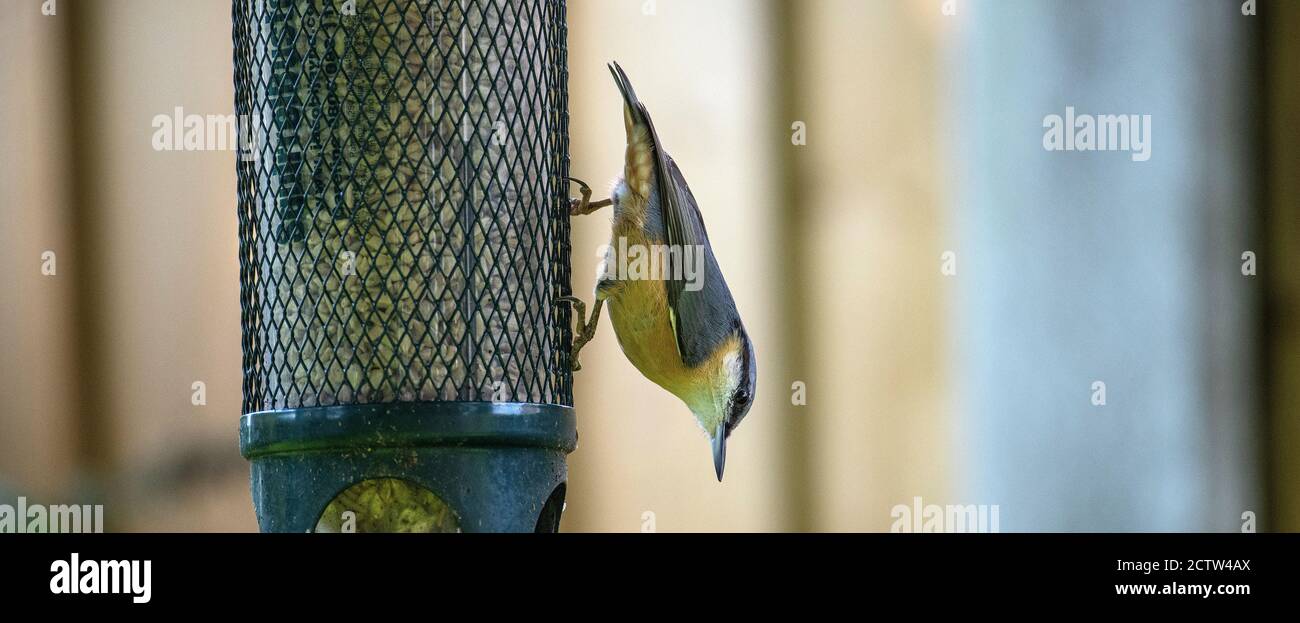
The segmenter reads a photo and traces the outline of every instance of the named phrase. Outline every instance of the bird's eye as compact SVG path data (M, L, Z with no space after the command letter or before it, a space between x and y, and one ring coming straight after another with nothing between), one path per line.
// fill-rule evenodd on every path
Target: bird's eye
M746 404L749 400L749 396L747 391L741 390L736 397L736 402L740 404Z

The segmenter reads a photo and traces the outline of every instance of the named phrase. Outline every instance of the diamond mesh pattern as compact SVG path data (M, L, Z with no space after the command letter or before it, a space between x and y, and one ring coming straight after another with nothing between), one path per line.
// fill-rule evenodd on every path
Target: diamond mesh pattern
M569 310L555 300L569 289L566 29L564 0L357 0L355 15L342 14L343 0L234 0L236 114L251 143L238 165L244 411L399 401L498 401L573 404L569 355Z

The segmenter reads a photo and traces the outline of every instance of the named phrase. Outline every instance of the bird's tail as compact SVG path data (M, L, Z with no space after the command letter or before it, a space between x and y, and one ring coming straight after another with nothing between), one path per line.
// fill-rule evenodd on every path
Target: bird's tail
M648 116L644 107L639 100L625 72L617 62L611 62L608 66L625 103L625 123L630 131L633 127L646 125Z
M630 190L644 197L650 197L650 186L654 179L657 164L661 159L658 153L657 136L647 109L639 100L626 74L616 61L608 66L625 103L624 112L625 127L627 138L627 148L625 160L624 181Z

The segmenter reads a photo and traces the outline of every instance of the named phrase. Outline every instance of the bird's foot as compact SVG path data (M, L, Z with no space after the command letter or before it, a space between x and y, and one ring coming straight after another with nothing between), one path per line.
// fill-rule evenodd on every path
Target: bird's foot
M606 206L612 205L612 199L606 199L594 202L590 200L592 193L591 187L581 180L570 177L569 180L576 183L580 186L581 199L570 199L570 216L581 216L590 214Z
M589 318L586 314L586 306L584 302L576 297L570 296L562 296L558 301L570 303L574 307L580 327L574 329L574 335L571 350L572 371L576 372L582 369L579 359L580 350L594 338L602 306L604 300L597 298L594 304Z

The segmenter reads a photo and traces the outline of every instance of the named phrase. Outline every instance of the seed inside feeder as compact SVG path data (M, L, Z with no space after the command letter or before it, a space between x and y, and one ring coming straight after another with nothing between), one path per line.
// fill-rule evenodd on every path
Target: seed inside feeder
M261 246L261 354L270 408L287 408L414 400L556 401L562 352L553 301L557 284L544 268L555 250L549 223L538 223L537 214L550 215L560 195L554 159L557 137L547 131L546 98L556 95L539 87L552 80L541 36L545 13L504 3L465 3L455 0L359 1L355 17L339 13L329 0L299 0L288 8L259 12L250 36L267 47L250 69L257 96L264 170L256 200L257 244Z

